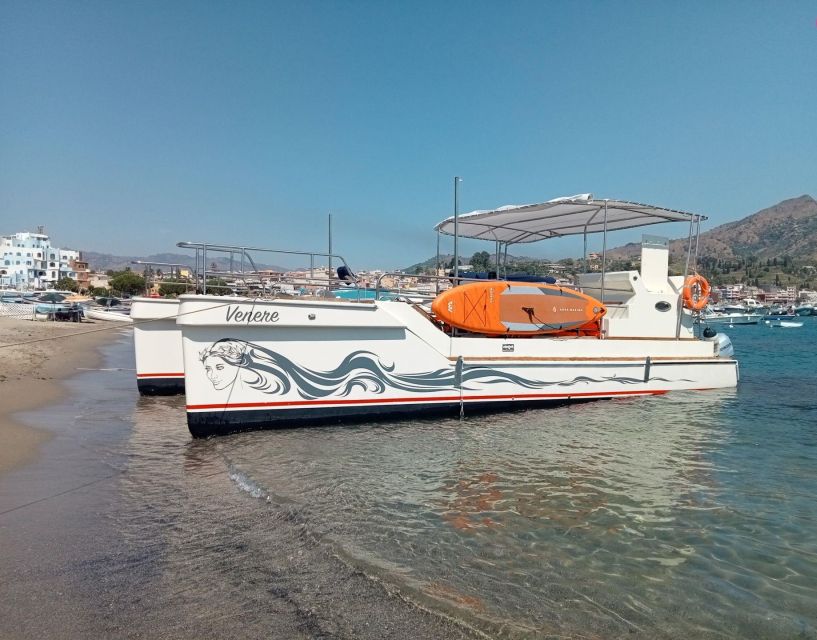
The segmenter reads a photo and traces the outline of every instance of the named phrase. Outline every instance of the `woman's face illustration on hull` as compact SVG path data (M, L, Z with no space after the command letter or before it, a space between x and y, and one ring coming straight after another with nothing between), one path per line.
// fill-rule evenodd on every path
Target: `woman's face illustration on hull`
M213 386L217 390L222 390L228 387L235 381L238 374L239 367L216 355L210 355L205 358L203 362L206 374Z
M200 360L204 367L206 376L216 390L223 390L230 387L238 379L241 367L246 365L246 344L236 340L224 340L215 343L200 353Z

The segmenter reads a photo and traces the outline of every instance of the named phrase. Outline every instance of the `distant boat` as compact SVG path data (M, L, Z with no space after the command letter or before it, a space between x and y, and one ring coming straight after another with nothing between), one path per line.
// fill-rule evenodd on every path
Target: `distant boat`
M770 327L785 328L796 328L804 326L802 321L797 322L793 321L781 320L766 320L766 322Z
M106 307L118 307L122 305L122 302L119 298L107 296L97 297L95 300L96 304Z
M0 291L0 303L24 303L24 294L18 291L10 289L4 289Z
M763 305L753 298L746 298L735 304L728 304L724 305L719 309L723 312L729 314L734 313L763 313L764 309Z
M55 301L51 302L37 302L33 304L35 319L42 319L80 322L84 314L82 306L76 303L64 301Z
M37 314L45 315L70 311L72 307L71 303L51 302L41 303L35 305L35 310Z
M725 313L712 310L707 312L702 313L700 323L709 324L749 325L757 325L763 317L760 313L736 312Z

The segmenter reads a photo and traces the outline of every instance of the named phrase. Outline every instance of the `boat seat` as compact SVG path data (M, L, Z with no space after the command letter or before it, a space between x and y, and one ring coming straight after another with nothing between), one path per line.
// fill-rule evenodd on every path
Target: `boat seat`
M623 271L621 272L609 272L605 274L604 283L604 299L601 301L601 273L585 273L577 275L577 282L582 292L599 300L605 304L620 304L625 302L635 295L635 290L633 286L633 278L638 278L638 271Z

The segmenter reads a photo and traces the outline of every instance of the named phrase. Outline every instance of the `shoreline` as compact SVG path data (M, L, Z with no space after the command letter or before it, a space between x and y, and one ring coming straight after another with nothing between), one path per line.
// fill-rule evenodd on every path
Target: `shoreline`
M54 404L64 398L67 392L63 383L79 369L97 367L103 358L99 349L116 338L123 327L110 327L90 322L75 323L26 320L0 316L0 360L3 364L0 374L0 396L4 400L0 406L0 441L4 442L0 450L0 475L23 466L37 459L41 446L54 436L47 428L28 424L16 418L18 414Z
M275 637L303 639L318 637L407 640L417 638L460 639L486 637L462 621L423 606L343 560L290 506L274 509L269 502L248 496L234 481L215 441L191 441L183 423L183 409L176 399L158 398L138 399L131 377L132 349L119 326L100 331L83 325L44 327L0 317L0 353L7 362L0 379L0 394L14 398L0 408L0 439L15 429L25 437L4 459L0 481L0 537L3 541L0 581L8 585L0 604L0 636L23 638L60 637ZM108 395L130 398L124 406L95 408ZM15 423L13 413L32 410L31 419ZM48 616L41 616L43 603L47 602Z

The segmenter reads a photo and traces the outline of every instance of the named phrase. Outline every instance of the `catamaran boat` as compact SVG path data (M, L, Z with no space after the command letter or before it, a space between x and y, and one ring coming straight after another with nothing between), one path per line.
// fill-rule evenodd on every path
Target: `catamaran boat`
M704 216L625 201L596 199L588 194L531 205L506 207L451 217L436 225L437 233L495 241L498 257L509 245L568 235L602 233L605 241L608 231L675 221L690 225L687 274L669 277L667 238L644 236L640 270L580 274L575 288L535 282L489 281L462 284L437 296L431 305L404 300L270 299L200 295L181 295L175 324L181 334L182 359L159 363L157 374L184 371L187 423L194 437L261 428L426 414L450 415L579 401L663 394L670 391L736 387L739 371L728 336L708 330L701 339L694 335L694 321L707 302L708 282L689 271L693 238Z

